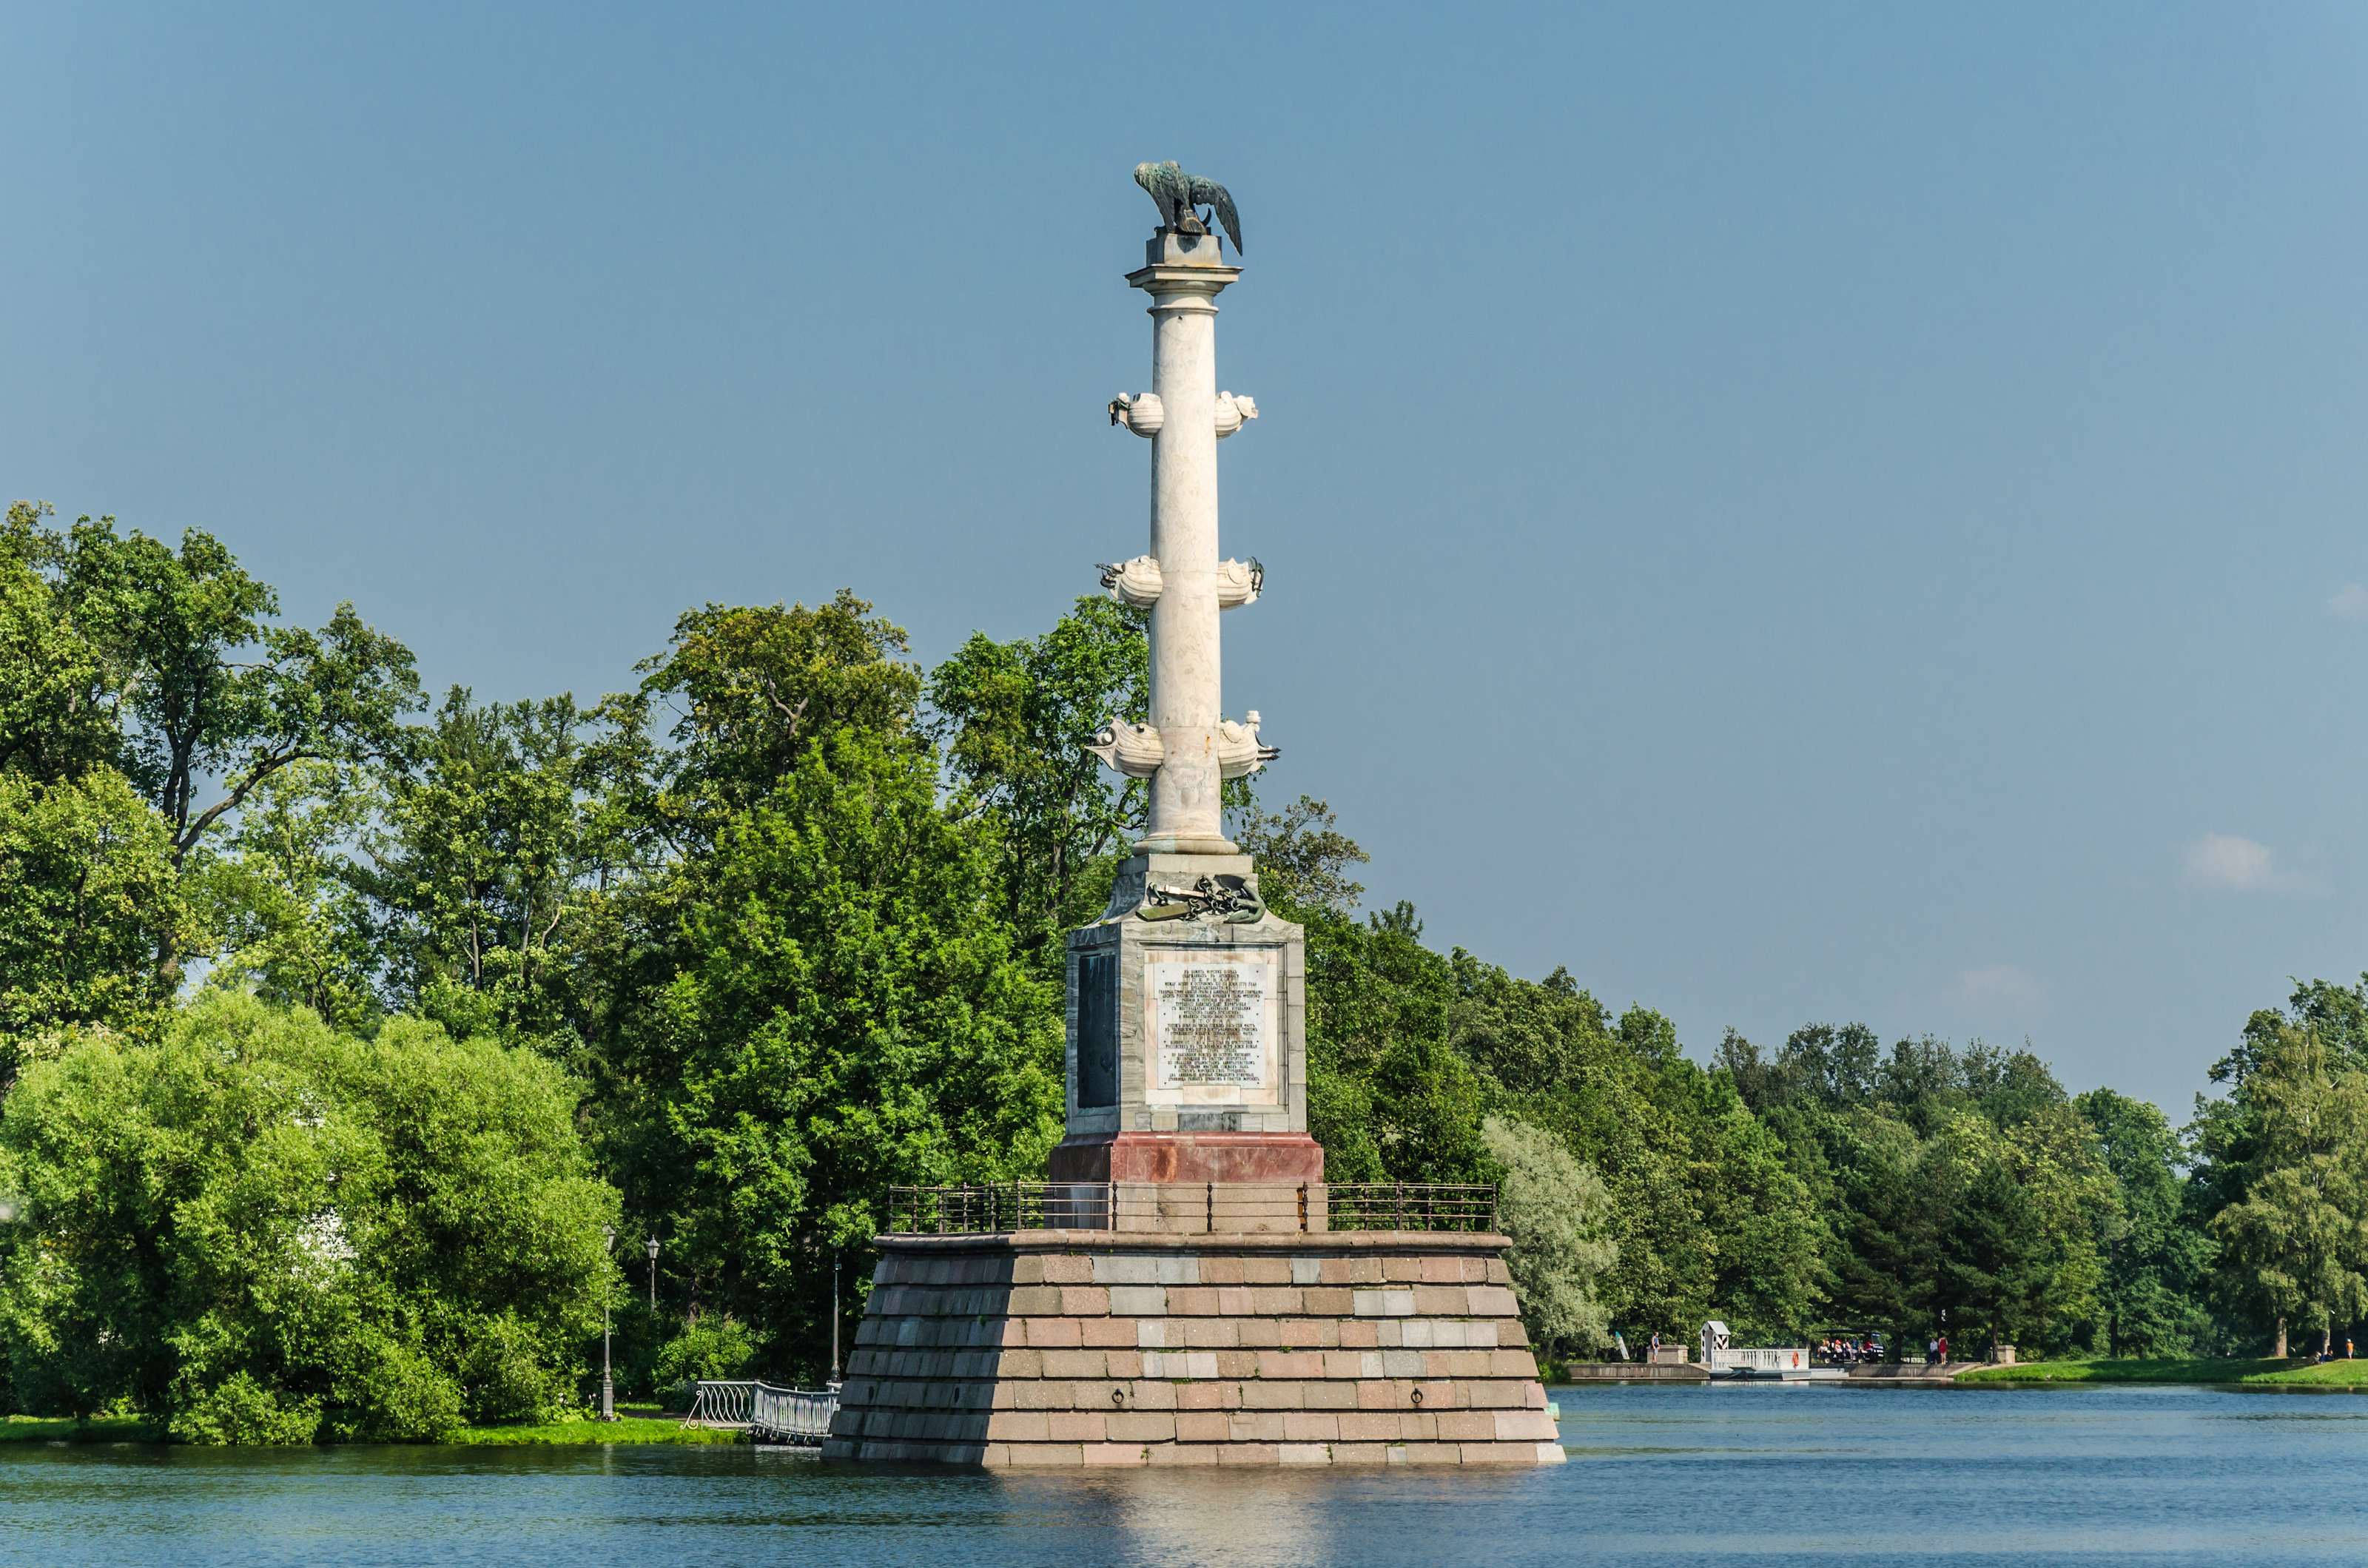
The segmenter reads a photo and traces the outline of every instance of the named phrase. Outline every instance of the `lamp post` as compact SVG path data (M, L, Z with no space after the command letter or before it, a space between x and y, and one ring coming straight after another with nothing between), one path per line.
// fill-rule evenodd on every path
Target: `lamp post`
M834 1245L833 1295L831 1314L832 1322L833 1358L829 1386L834 1392L841 1386L840 1328L839 1293L841 1248Z
M655 1295L655 1266L660 1249L660 1242L653 1235L644 1243L649 1267L649 1307L654 1318L656 1311Z
M607 1287L608 1282L605 1268L601 1277L604 1317L603 1338L603 1370L599 1419L605 1422L615 1421L611 1358L611 1304ZM604 1239L604 1256L612 1253L615 1235L614 1227L604 1225L602 1232Z

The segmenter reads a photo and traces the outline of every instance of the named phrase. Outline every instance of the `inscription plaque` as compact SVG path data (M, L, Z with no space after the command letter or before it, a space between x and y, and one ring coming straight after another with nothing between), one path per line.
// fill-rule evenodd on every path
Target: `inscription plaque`
M1275 965L1270 961L1230 962L1154 960L1146 965L1146 992L1156 1044L1156 1086L1167 1090L1209 1092L1264 1089L1272 1084L1272 1024Z

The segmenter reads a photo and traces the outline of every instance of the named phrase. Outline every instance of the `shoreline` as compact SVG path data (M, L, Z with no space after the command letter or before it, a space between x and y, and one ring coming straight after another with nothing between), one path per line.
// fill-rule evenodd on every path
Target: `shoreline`
M360 1447L688 1446L721 1446L746 1443L746 1434L736 1429L682 1426L679 1417L622 1417L608 1424L593 1420L541 1425L468 1427L431 1439L392 1441L330 1441L292 1446L310 1448ZM131 1445L163 1447L196 1447L173 1443L162 1425L141 1417L50 1418L12 1416L0 1418L0 1453L10 1444Z

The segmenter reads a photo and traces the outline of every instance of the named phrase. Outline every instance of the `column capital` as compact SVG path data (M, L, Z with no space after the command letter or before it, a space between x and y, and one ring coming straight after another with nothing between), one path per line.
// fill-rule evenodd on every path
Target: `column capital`
M1239 278L1243 268L1223 263L1217 236L1213 233L1195 235L1162 229L1146 243L1146 266L1127 275L1129 285L1150 291L1156 296L1180 293L1212 296Z

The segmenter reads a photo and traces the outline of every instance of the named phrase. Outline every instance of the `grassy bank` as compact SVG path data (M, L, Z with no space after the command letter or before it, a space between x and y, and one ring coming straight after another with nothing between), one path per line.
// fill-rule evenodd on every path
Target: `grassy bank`
M742 1439L739 1433L708 1427L685 1427L677 1420L624 1417L610 1423L589 1421L541 1426L513 1426L468 1428L445 1440L469 1446L630 1444L729 1444Z
M2176 1383L2368 1389L2368 1358L2316 1364L2305 1360L2231 1359L2045 1361L1960 1373L1954 1381L1960 1384L2013 1384L2079 1382Z
M536 1426L499 1426L466 1428L442 1438L445 1443L463 1446L728 1444L740 1439L740 1433L706 1427L683 1427L677 1419L625 1417L611 1423L587 1421ZM17 1415L0 1417L0 1442L139 1443L162 1444L167 1440L164 1426L135 1417L104 1417L80 1423L71 1418L41 1418Z

